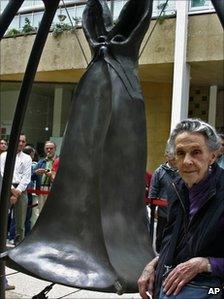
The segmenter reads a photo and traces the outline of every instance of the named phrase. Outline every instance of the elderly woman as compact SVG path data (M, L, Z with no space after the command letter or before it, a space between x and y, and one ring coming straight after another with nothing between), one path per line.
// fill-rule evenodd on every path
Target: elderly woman
M172 132L168 142L170 146L173 150L176 158L176 165L179 171L181 178L177 185L173 184L173 187L176 193L176 200L173 201L170 210L170 215L166 230L166 234L162 244L160 255L147 264L141 276L138 281L139 293L143 299L148 299L147 292L152 295L154 299L207 299L211 298L216 299L222 298L223 289L222 284L224 280L224 170L219 167L215 162L217 153L220 147L220 139L213 127L203 121L195 119L188 119L180 122Z

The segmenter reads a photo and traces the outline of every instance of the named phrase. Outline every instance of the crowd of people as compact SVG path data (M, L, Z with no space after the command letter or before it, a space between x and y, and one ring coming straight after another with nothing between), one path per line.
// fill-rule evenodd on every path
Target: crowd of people
M56 154L56 144L52 141L46 141L44 147L45 157L38 161L37 153L34 147L30 145L27 145L26 135L21 132L19 139L16 156L12 182L11 192L9 200L8 219L8 233L7 233L9 245L18 245L23 240L25 236L29 234L37 219L44 205L57 171L59 163L59 159ZM3 177L4 173L7 154L7 141L3 139L0 142L0 176ZM14 286L9 285L6 279L5 289L8 290L14 289Z

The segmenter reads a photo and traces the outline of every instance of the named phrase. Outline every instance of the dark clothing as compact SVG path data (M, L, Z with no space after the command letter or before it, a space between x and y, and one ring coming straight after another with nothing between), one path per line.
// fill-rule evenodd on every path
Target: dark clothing
M169 201L171 201L176 198L176 194L171 184L173 182L177 182L180 178L178 172L170 167L166 164L162 164L157 168L153 174L150 186L149 197L150 198L156 198L165 199ZM159 207L158 210L158 215L162 217L167 217L167 207Z
M156 251L159 253L161 249L162 242L164 234L164 231L167 224L167 217L162 217L158 216L157 218L156 235L156 242L155 240Z
M176 193L171 184L176 181L177 185L180 178L179 174L176 169L171 168L167 163L161 165L157 168L153 174L151 182L149 194L149 198L157 198L167 200L168 204L176 198ZM156 251L160 253L164 232L164 230L167 223L167 218L169 207L169 204L167 208L166 206L163 207L158 207L157 219L156 238Z
M33 170L32 176L31 177L31 181L35 181L36 183L36 189L40 189L41 185L41 182L42 176L36 174L35 172L36 170L41 168L45 169L46 167L46 159L42 159L38 161L38 162L35 166Z
M145 197L148 198L149 194L150 184L152 177L152 173L147 171L146 170L145 177Z
M201 276L187 284L180 292L178 295L169 295L169 296L164 293L162 289L161 290L160 295L160 299L196 299L194 298L201 299L223 299L222 294L220 291L222 287L220 282L218 278L206 276Z
M40 189L42 187L40 186L45 186L50 187L52 183L49 177L44 174L42 175L37 175L35 172L36 170L41 168L46 169L50 161L50 165L48 168L52 169L52 165L55 159L55 157L53 158L47 158L39 160L37 164L35 166L33 170L33 173L31 177L31 180L36 182L36 189Z
M208 181L207 196L190 220L190 213L189 190L183 182L178 187L179 198L172 203L170 209L170 215L164 240L156 272L155 294L154 299L157 299L160 290L165 268L164 265L175 267L177 265L194 257L207 257L224 258L224 223L223 219L224 215L224 171L216 163L213 167L213 173ZM224 274L220 275L220 279L224 282ZM205 275L217 276L213 273Z

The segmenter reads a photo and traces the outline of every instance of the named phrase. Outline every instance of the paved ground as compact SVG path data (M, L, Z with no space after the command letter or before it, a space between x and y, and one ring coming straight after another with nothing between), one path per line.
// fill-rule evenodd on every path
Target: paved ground
M35 295L41 292L44 288L50 284L49 282L46 282L21 273L17 273L9 276L7 276L8 280L11 285L15 285L15 290L9 291L6 292L6 299L13 299L22 298L26 299L31 298ZM47 294L48 298L63 298L67 299L76 298L117 298L123 299L125 298L134 299L138 299L140 298L139 294L124 294L120 296L116 294L96 292L82 290L74 289L76 288L67 287L59 285L55 285L51 291ZM12 269L6 268L6 274L15 273Z
M16 299L20 298L27 299L31 299L35 295L39 294L45 287L50 285L50 283L42 280L37 279L27 275L20 273L15 273L13 269L6 268L6 272L8 281L10 285L15 285L15 290L10 291L6 291L6 299ZM59 285L54 285L52 289L46 296L50 299L63 299L61 298L69 299L73 298L76 299L80 298L87 299L95 298L104 299L127 299L125 298L132 299L140 299L139 293L131 294L127 294L119 295L112 293L106 293L87 291ZM13 275L7 275L11 273Z

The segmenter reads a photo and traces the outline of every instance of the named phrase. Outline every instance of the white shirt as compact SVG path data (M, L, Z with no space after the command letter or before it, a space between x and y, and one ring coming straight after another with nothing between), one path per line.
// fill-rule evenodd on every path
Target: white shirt
M27 187L31 180L31 174L32 160L30 156L26 154L21 151L22 152L17 153L16 157L14 170L12 183L14 184L18 184L19 185L15 188L22 192L26 190ZM3 177L7 152L3 152L0 156L0 166L1 174Z

